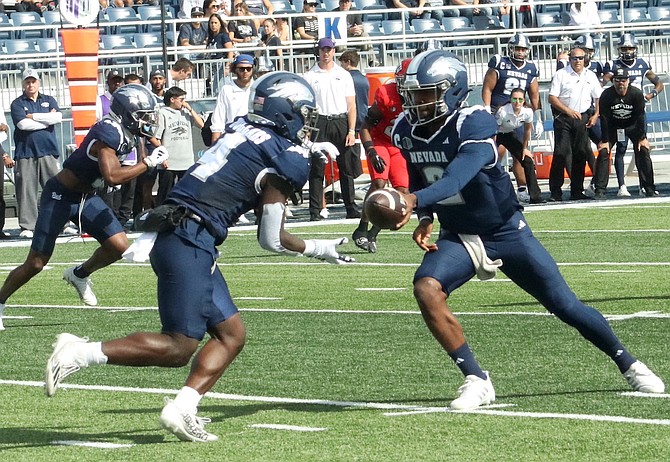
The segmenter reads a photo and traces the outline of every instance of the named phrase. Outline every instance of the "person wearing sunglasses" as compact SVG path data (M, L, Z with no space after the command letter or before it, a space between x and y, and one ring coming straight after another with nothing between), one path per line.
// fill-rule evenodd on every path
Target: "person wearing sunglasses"
M293 25L294 25L294 40L308 40L313 42L318 39L318 33L319 29L318 24L318 20L316 14L317 2L310 0L306 0L303 6L303 15L295 18ZM313 51L310 47L299 51L302 54L311 54Z
M235 19L228 22L228 33L232 41L236 44L253 42L252 41L258 37L258 20L249 18L245 19ZM245 1L237 1L234 5L231 18L235 18L241 16L253 16L248 7Z
M541 196L541 191L538 184L534 161L529 148L529 143L532 129L533 117L533 112L531 108L525 106L525 89L517 88L511 91L510 102L499 108L495 114L498 130L496 142L499 146L503 146L510 152L523 168L530 199L530 204L538 204L547 202ZM517 136L518 129L522 130L521 141Z
M599 116L598 100L602 92L602 88L596 75L585 67L586 51L581 48L573 48L570 53L569 66L556 72L552 79L548 98L554 118L555 143L549 178L550 198L551 202L559 202L563 200L561 189L564 183L564 169L570 174L570 200L588 200L592 198L584 194L584 180L586 160L591 149L587 130L595 124Z

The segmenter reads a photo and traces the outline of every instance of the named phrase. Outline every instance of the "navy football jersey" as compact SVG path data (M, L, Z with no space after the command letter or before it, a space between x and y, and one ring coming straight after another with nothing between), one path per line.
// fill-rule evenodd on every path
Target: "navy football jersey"
M198 215L207 223L218 243L225 239L229 227L235 224L239 216L256 206L260 197L260 181L268 173L274 173L284 178L297 190L302 189L308 178L309 164L309 154L307 150L278 135L271 129L250 123L244 116L227 125L225 134L187 171L183 178L177 183L168 195L167 202L183 205Z
M510 178L497 160L497 149L493 139L497 130L496 119L481 106L472 106L458 111L449 117L444 125L428 139L421 138L403 115L395 124L392 134L394 144L401 150L407 161L410 174L410 190L416 194L418 201L418 209L436 213L442 228L450 232L483 235L493 232L509 220L515 212L522 209L518 201Z
M510 102L511 91L516 88L522 88L527 92L532 82L538 79L539 73L536 65L532 61L526 60L520 67L516 66L510 57L497 54L489 60L488 67L496 71L498 77L491 96L491 107L495 109L504 105Z
M621 59L617 58L617 59L610 61L606 63L603 70L605 74L613 74L617 68L621 67L628 70L631 85L641 90L647 73L653 69L650 64L646 59L640 58L636 58L634 62L630 65L625 64Z
M73 172L77 178L85 183L90 184L93 189L102 186L102 175L100 171L97 158L89 155L91 149L95 142L100 141L116 151L118 156L121 161L130 153L137 143L137 137L124 130L120 124L108 116L105 117L93 125L80 145L63 163L63 167Z

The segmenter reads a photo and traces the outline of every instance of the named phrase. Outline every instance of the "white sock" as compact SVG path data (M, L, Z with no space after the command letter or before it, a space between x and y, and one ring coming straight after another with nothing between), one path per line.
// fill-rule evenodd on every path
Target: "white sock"
M0 303L0 317L4 316L3 315L4 309L5 309L5 305L4 303Z
M92 343L87 343L85 351L86 355L86 361L88 365L102 365L107 364L108 358L102 351L102 342L94 342Z
M185 386L184 386L177 394L174 400L175 405L180 409L184 411L189 413L196 414L198 405L202 397L195 389Z

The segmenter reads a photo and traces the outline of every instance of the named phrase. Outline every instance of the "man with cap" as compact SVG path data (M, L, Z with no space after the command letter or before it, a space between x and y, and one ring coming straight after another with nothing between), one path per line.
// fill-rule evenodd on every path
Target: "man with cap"
M236 117L246 115L248 111L248 102L251 86L253 82L254 64L254 57L247 54L240 54L233 62L231 66L231 73L235 76L232 82L224 84L220 87L216 105L212 117L211 125L212 137L212 144L215 143L225 130L225 125L233 121Z
M150 73L148 86L150 90L155 96L157 102L162 104L164 95L166 79L165 73L159 69L155 69Z
M654 183L654 175L650 152L651 148L646 135L645 94L638 88L630 85L630 77L627 68L618 67L612 75L613 85L604 90L599 100L600 108L600 119L602 128L603 140L598 149L608 149L607 162L604 166L608 171L602 175L609 175L609 151L619 141L628 139L632 141L640 188L648 198L659 195Z
M23 72L23 93L11 103L11 114L15 127L14 133L15 153L15 181L19 220L21 230L19 237L32 239L38 212L38 188L43 188L47 181L58 173L60 169L58 144L53 126L62 122L62 114L55 99L40 92L40 77L36 70L28 69Z
M342 198L345 205L347 218L360 218L361 214L354 201L354 178L362 173L361 161L352 148L355 144L357 115L355 86L351 74L334 62L336 44L329 36L318 40L318 61L304 76L315 92L320 116L317 122L319 133L319 141L327 141L333 143L339 151L337 162L339 169ZM313 158L310 168L309 185L309 199L310 221L318 221L328 215L326 210L322 210L323 200L323 185L325 162L318 158Z
M190 23L182 24L179 30L178 42L180 46L196 47L195 46L204 48L206 44L207 34L207 29L202 26L202 20L204 16L204 11L200 6L196 6L191 9L191 18L194 20ZM202 58L202 54L187 54L186 56L192 59L198 59Z

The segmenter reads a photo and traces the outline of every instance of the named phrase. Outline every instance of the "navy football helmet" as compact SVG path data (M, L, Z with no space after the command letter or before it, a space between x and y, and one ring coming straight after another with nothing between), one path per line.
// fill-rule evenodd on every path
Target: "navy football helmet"
M515 33L508 42L508 56L514 61L523 62L527 59L530 54L530 47L531 47L529 39L525 35L521 33Z
M441 117L448 116L461 107L469 92L467 75L467 71L461 60L455 54L442 50L431 50L414 57L407 68L403 82L398 86L399 92L403 100L403 108L410 124L415 126L427 124Z
M632 63L637 57L637 48L639 44L637 40L633 34L629 33L622 34L617 43L617 48L619 52L619 58L624 62L628 64Z
M158 110L157 103L152 93L144 86L137 84L128 84L117 89L113 94L110 108L110 112L125 129L129 130L132 134L147 137L153 137L157 133L158 125Z
M579 48L585 51L588 61L584 64L588 65L590 61L593 57L595 52L595 44L593 39L590 34L586 34L578 37L573 44L573 48Z
M314 129L318 115L315 95L310 85L301 77L291 73L282 71L267 73L254 82L250 91L248 120L254 123L271 127L280 135L296 143L300 144L309 136L313 142L318 129Z

